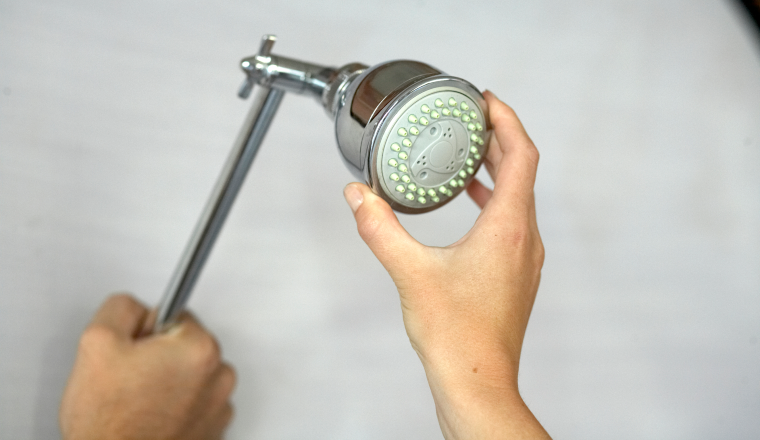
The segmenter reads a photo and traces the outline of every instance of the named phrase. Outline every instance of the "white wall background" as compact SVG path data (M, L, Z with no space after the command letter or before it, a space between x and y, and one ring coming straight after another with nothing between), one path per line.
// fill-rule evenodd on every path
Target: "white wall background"
M128 289L152 305L159 299L249 106L234 95L242 79L238 59L254 53L264 32L279 35L275 53L331 65L408 58L424 61L493 91L517 110L542 153L536 192L540 226L547 250L543 281L527 335L520 381L525 400L555 438L615 439L757 439L760 435L760 46L733 3L722 1L442 1L324 2L186 1L0 0L0 439L56 439L56 410L81 329L108 292ZM195 292L190 306L217 335L240 376L229 439L430 439L441 438L423 371L406 338L393 284L360 239L341 190L352 179L339 160L330 122L318 105L303 97L287 96ZM435 213L401 220L422 242L443 245L457 240L478 216L476 206L464 197Z

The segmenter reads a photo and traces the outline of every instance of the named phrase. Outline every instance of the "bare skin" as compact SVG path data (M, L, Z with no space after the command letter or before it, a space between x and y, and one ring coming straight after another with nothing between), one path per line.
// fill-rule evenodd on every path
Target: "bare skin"
M513 110L487 91L485 96L493 130L485 165L494 182L493 192L476 180L467 189L469 196L483 209L472 229L459 241L445 248L423 246L407 233L388 204L363 184L351 183L343 192L355 216L360 235L389 273L398 288L405 326L412 345L422 362L435 401L438 420L445 438L449 440L523 438L550 438L522 400L518 388L517 379L522 343L539 284L544 257L544 248L537 228L533 189L539 156L537 150Z
M60 410L60 425L64 440L179 439L220 439L233 414L229 399L235 384L235 374L231 367L221 361L219 346L212 336L189 314L183 315L178 325L164 334L138 337L149 314L149 310L128 295L114 295L104 303L82 335L74 368L66 388Z
M423 247L402 228L391 208L364 185L353 183L345 188L345 197L354 212L360 234L390 274L399 291L406 330L426 372L436 405L440 426L446 439L550 438L522 400L518 389L517 376L523 339L539 283L544 251L536 224L533 190L539 154L513 111L489 93L485 94L494 133L485 164L496 185L493 193L475 180L468 188L468 193L483 210L472 229L458 242L445 248ZM219 347L213 337L189 314L184 315L177 326L163 335L141 335L150 312L129 295L115 295L105 302L81 337L77 359L61 404L60 423L64 440L117 439L220 439L233 414L229 399L235 384L235 372L221 360Z

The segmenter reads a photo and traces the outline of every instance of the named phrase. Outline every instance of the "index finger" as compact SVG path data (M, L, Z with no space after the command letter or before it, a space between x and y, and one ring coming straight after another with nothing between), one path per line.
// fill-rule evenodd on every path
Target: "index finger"
M498 207L505 208L512 210L516 207L530 207L533 203L533 189L535 181L539 156L538 151L522 125L514 110L497 98L490 92L486 92L484 96L488 104L490 121L493 127L493 136L496 136L496 144L501 151L500 163L496 167L496 173L494 177L494 190L491 202Z
M102 305L93 318L90 325L102 325L114 331L118 336L131 339L137 336L142 329L142 325L148 314L148 309L129 294L116 294L110 296Z

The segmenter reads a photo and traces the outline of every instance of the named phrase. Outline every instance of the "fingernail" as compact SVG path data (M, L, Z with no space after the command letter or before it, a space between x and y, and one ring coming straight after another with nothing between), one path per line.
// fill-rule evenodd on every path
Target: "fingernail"
M356 211L363 202L363 194L355 184L350 184L345 187L344 192L344 196L352 211L355 213Z

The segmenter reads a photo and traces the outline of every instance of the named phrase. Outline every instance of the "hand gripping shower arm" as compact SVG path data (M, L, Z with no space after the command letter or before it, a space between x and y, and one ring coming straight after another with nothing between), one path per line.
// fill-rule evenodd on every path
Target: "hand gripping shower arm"
M407 60L386 62L370 67L356 62L335 69L270 54L276 37L266 34L257 55L243 59L240 64L247 77L239 92L240 98L248 98L254 85L258 85L251 109L158 308L154 332L164 331L174 322L184 307L285 92L310 95L316 98L334 120L338 146L344 163L355 176L364 181L395 210L406 213L423 213L443 206L464 190L480 166L487 150L488 132L483 125L487 120L483 96L473 85L462 79L448 75L426 64Z
M255 93L253 103L208 201L176 268L159 306L153 332L164 331L175 321L183 309L188 299L227 216L286 90L301 91L283 87L272 79L262 76L258 77L255 72L247 77L239 92L239 96L244 99L249 96L255 82L260 84ZM264 37L258 54L251 58L265 60L270 58L272 47L277 38L270 35ZM243 61L244 69L251 64ZM316 87L320 86L317 81L313 81Z

